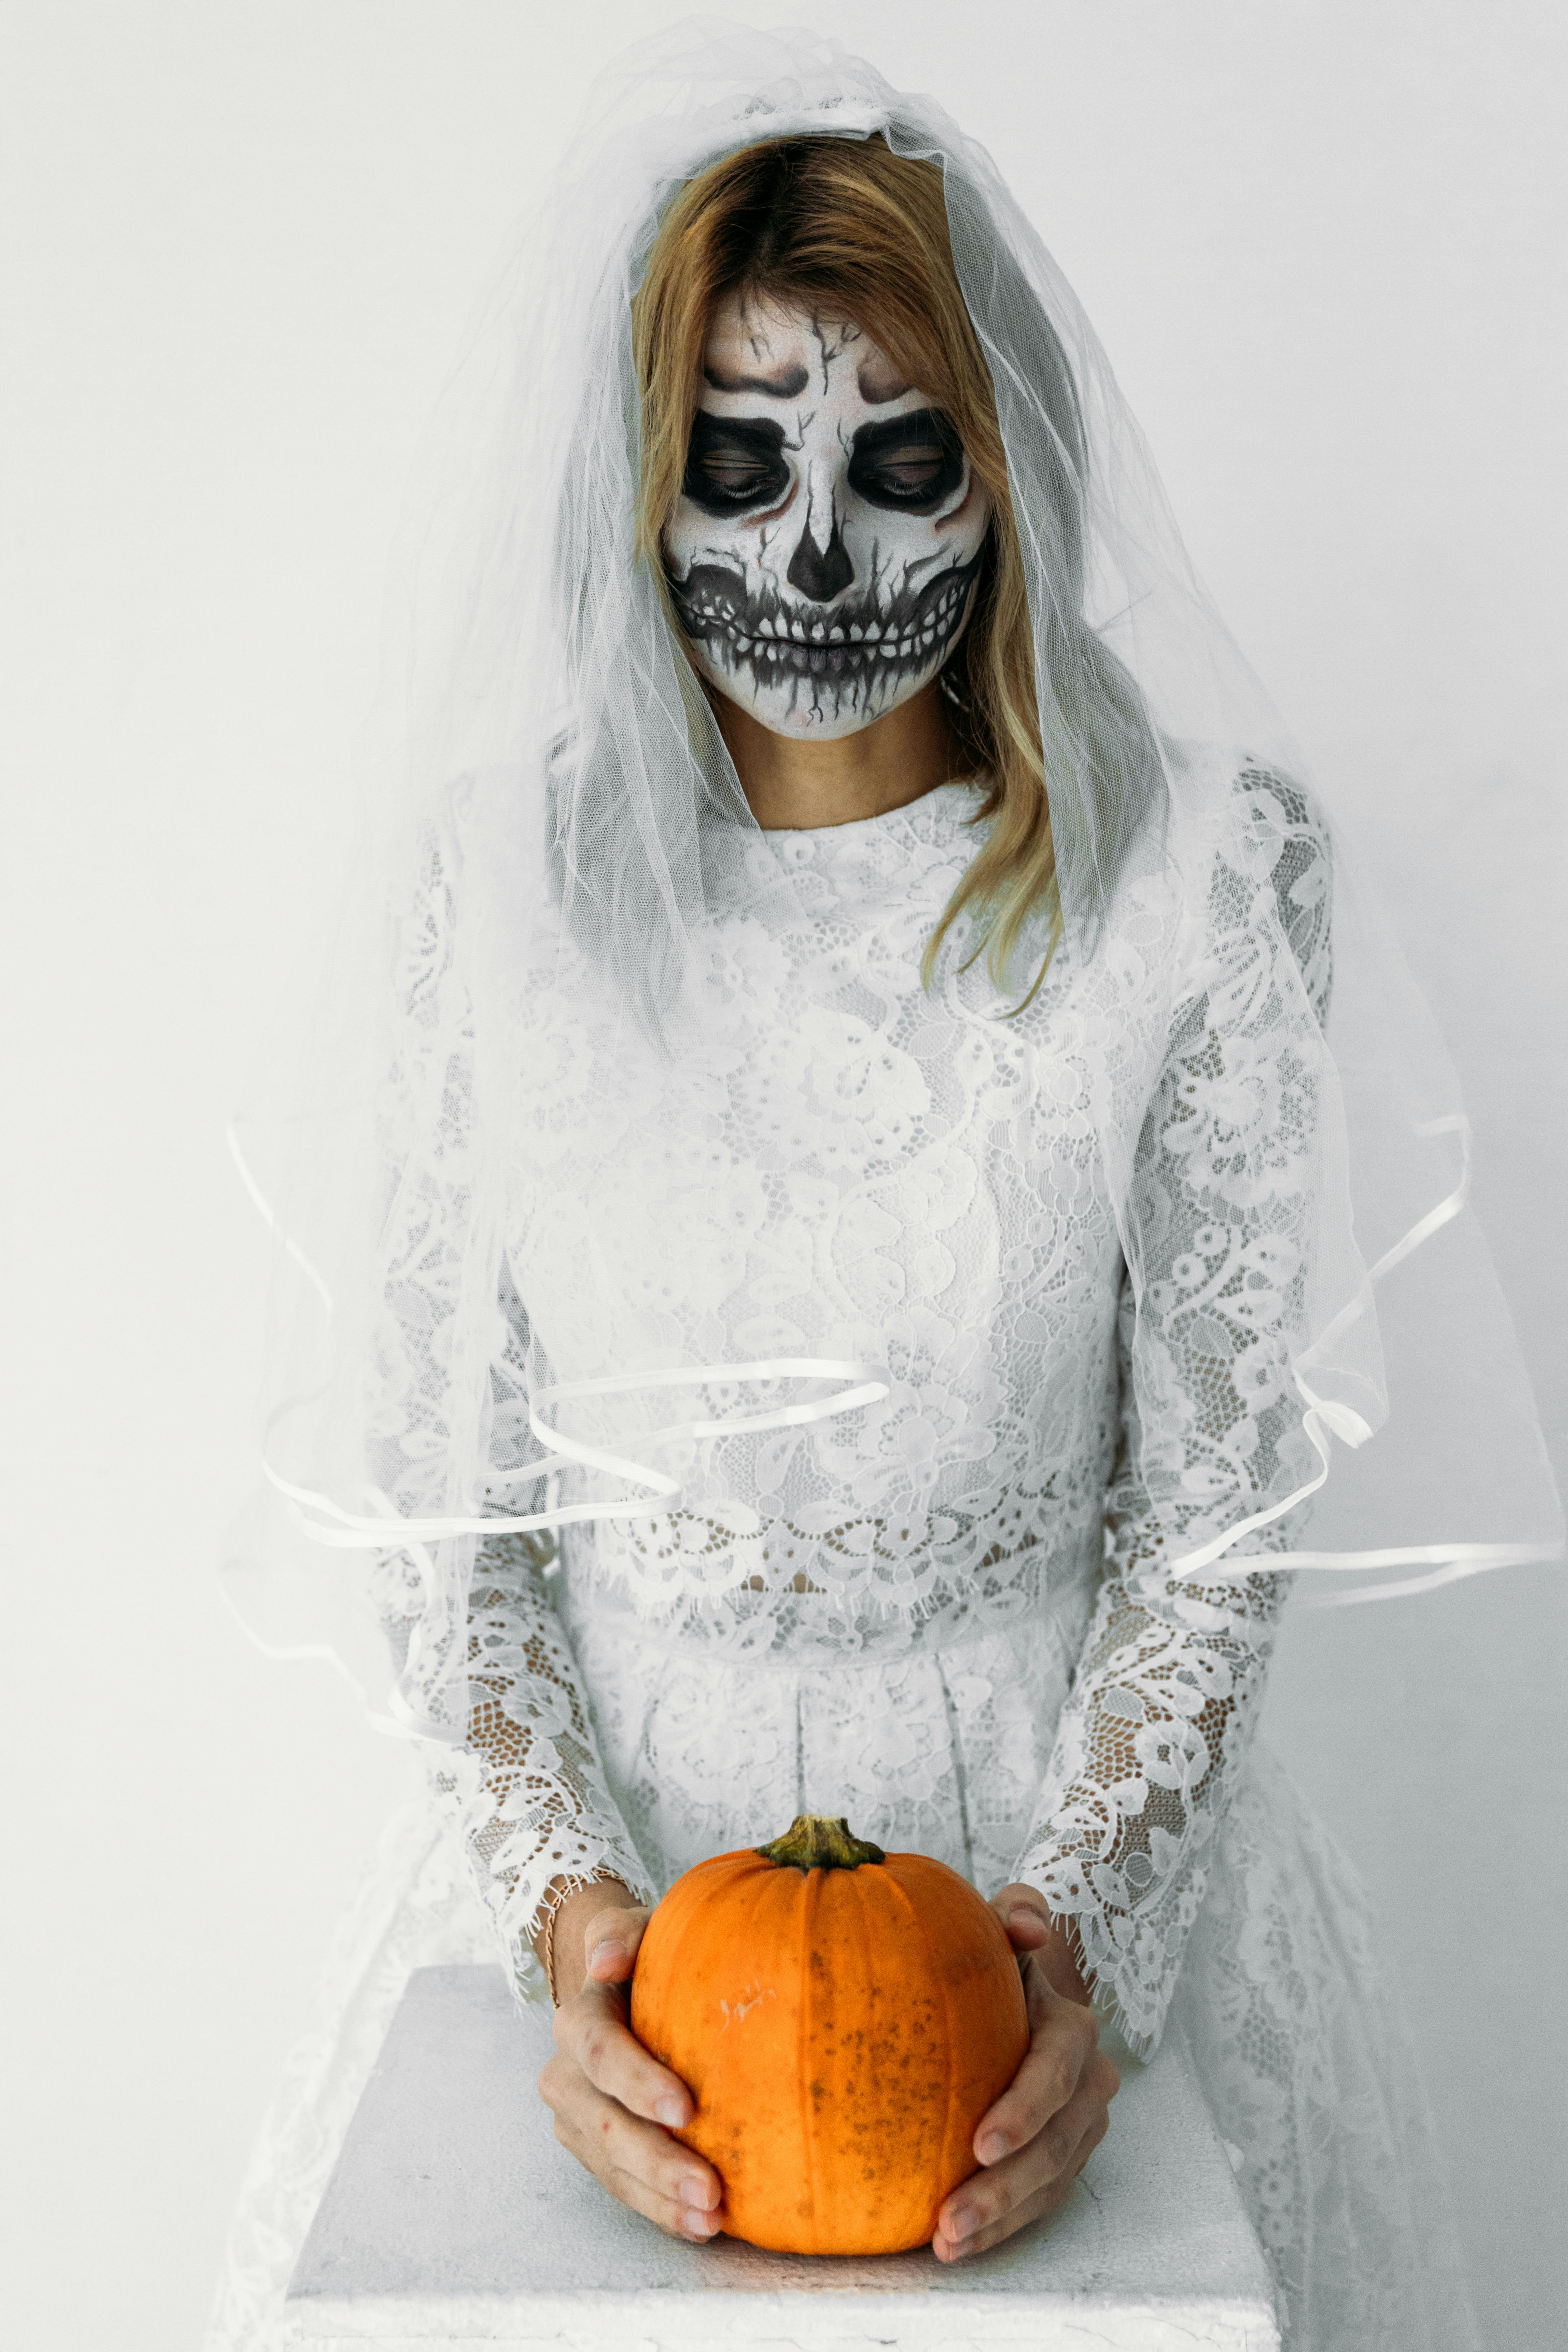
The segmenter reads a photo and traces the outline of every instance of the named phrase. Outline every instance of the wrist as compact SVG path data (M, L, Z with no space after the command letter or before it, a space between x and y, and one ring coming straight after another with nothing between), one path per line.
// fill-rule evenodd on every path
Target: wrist
M586 1974L586 1934L595 1916L609 1909L637 1908L637 1899L620 1879L608 1876L559 1894L552 1887L552 1903L540 1916L539 1926L531 1939L535 1952L546 1972L552 2001L556 2008L580 1991Z

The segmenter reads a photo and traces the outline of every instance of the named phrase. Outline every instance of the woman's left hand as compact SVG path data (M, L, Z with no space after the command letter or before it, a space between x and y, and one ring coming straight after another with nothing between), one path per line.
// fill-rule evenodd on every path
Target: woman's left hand
M1052 1921L1042 1895L1023 1884L1005 1887L992 1904L1019 1957L1032 2040L1013 2083L980 2120L973 2143L980 2168L952 2191L941 2209L931 2247L939 2259L950 2263L987 2248L1061 2204L1108 2127L1108 2105L1121 2085L1117 2070L1098 2050L1099 2027L1066 1935Z

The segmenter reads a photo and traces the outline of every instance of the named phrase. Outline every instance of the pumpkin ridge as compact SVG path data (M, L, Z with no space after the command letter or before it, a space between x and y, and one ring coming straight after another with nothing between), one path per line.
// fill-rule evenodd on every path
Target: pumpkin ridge
M805 1917L800 1944L801 1992L798 2055L796 2068L801 2134L811 2232L814 2242L819 2236L816 2155L816 2135L813 2126L811 2069L806 2058L815 2046L815 2021L812 2010L813 1961L825 1878L810 1869L805 1874L802 1886Z
M861 1948L861 1984L868 1999L877 1981L877 1943L867 1903L857 1903L853 1912ZM876 2078L877 2047L873 2040L868 2042L865 2056L866 2078L873 2097L879 2086ZM887 1882L887 1874L883 1872L878 1874L879 1882ZM875 2021L875 2009L873 2005L868 2011L869 2017ZM885 1885L879 1883L878 1893L885 1892Z
M788 2056L796 2081L794 2101L779 2100L780 2130L793 2107L799 2139L798 2162L811 2218L812 2245L805 2251L815 2251L818 2222L816 2206L819 2185L814 2170L809 2079L806 2062L812 2044L810 1996L811 1914L805 1900L811 1892L821 1890L822 1877L801 1876L764 1866L758 1870L758 1903L755 1916L773 1922L766 1940L774 1945L781 1937L793 1948L798 1940L800 1970L794 2039ZM776 2187L771 2176L752 2185L753 2193L776 2197Z
M931 1938L919 1906L897 1873L889 1871L883 1874L915 1927L926 1960L928 1975L941 1989L944 2032L943 2068L946 2086L941 2147L945 2148L952 2127L953 2111L959 2089L955 2055L958 2046L952 2007L952 1994L942 1956L934 1950ZM931 2227L934 2231L935 2213L931 2214Z
M739 1939L743 1948L753 1950L769 1946L773 1938L759 1932L758 1924L769 1904L773 1874L763 1868L749 1875L752 1899L744 1916ZM755 2160L754 2152L747 2146L741 2168L747 2177L741 2187L743 2199L755 2191L750 2177ZM716 1884L712 1891L714 1901L721 1905L730 1901L734 1883L732 1879ZM729 2190L722 2166L719 2166L727 2200ZM733 1858L744 1867L741 1855ZM727 2086L725 2103L729 2104Z

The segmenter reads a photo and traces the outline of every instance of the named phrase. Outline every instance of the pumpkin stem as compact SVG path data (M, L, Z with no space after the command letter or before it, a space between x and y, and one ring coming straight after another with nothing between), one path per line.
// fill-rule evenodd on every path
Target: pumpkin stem
M804 1814L797 1816L785 1834L756 1850L761 1856L780 1866L794 1866L806 1872L814 1867L853 1869L866 1864L880 1864L887 1858L882 1849L850 1833L846 1818Z

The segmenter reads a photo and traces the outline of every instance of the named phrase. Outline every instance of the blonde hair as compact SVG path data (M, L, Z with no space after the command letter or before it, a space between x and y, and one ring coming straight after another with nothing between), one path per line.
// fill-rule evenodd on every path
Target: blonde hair
M878 134L864 140L805 136L760 142L720 161L684 184L662 217L633 307L634 350L641 398L641 478L637 544L662 581L661 534L680 492L711 313L721 298L793 299L859 325L951 419L992 502L991 546L969 625L942 677L960 747L987 789L974 821L990 828L927 943L921 971L929 986L942 943L966 908L979 919L972 962L984 951L994 984L1005 988L1011 959L1032 916L1044 916L1048 944L1024 1003L1037 987L1062 930L1031 612L994 383L954 268L942 169L930 162L897 155ZM1032 538L1046 562L1051 594L1044 631L1055 690L1047 697L1052 739L1091 788L1104 719L1084 704L1110 683L1119 707L1135 689L1083 622L1082 425L1068 362L1037 301L1014 305L1027 335L1030 389L1044 401L1051 428L1046 516L1031 516Z

